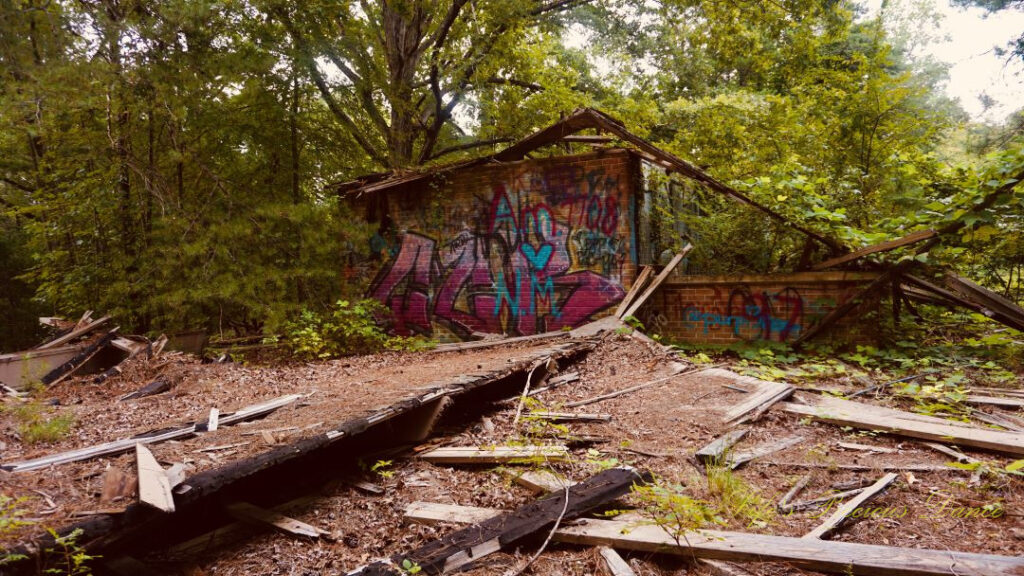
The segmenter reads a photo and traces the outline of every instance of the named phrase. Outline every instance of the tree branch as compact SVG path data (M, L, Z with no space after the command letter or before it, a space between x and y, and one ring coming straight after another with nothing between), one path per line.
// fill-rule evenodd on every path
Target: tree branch
M428 158L426 160L433 160L448 154L460 151L497 144L502 143L506 143L514 141L514 139L509 137L499 137L490 139L477 141L456 145L442 149Z
M509 79L496 77L492 77L486 80L486 84L507 85L512 85L527 89L536 92L544 91L544 87L538 84L530 82L514 79Z
M304 38L296 29L289 16L281 8L273 11L284 25L295 46L302 55L308 70L323 99L334 116L343 124L350 135L372 159L382 165L387 165L386 158L366 137L352 119L343 111L331 92L330 88L320 72Z

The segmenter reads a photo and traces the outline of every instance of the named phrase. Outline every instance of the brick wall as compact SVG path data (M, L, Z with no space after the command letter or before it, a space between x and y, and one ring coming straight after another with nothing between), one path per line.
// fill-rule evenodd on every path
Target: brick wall
M402 334L421 333L445 340L465 339L475 332L526 335L580 325L613 310L635 278L637 255L635 188L639 172L639 160L624 150L611 150L582 155L471 167L439 176L430 183L393 188L352 202L357 210L364 210L369 221L380 223L380 230L371 241L371 250L379 261L370 294L390 306L394 331Z
M817 272L753 276L686 276L666 282L639 311L638 316L648 332L687 342L724 345L746 341L792 341L805 331L818 324L826 314L849 299L876 277L875 273ZM826 340L853 342L869 340L873 335L863 319L864 313L878 305L874 302L863 304L845 317L823 335Z

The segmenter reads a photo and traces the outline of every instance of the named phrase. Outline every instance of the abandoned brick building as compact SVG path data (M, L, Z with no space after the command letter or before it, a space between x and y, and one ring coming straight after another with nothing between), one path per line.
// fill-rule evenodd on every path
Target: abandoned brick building
M664 162L640 148L604 148L588 153L528 159L525 153L558 140L583 141L596 137L564 135L579 128L572 124L574 118L611 120L588 109L495 155L421 173L376 175L341 186L340 190L356 212L378 227L370 246L377 263L369 293L392 309L392 327L400 334L422 334L445 340L471 339L476 334L530 335L574 327L612 313L636 279L642 266L664 264L662 252L671 247L662 233L655 235L644 180L644 163L664 168ZM714 343L759 340L792 341L878 276L876 272L801 272L789 274L718 276L688 274L685 260L637 314L649 331L681 340Z

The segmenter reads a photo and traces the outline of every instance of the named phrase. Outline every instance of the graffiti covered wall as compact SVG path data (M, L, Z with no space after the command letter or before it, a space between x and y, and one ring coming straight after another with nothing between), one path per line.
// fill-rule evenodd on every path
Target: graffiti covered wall
M656 333L680 340L697 343L726 344L769 340L783 342L795 340L802 333L817 325L828 313L851 298L877 275L871 273L844 273L825 272L736 277L693 276L680 278L666 284L638 314L648 333ZM857 332L866 325L862 314L867 310L858 310L838 322L836 331L845 340L860 340L862 335Z
M371 251L382 261L369 293L391 309L393 330L400 334L429 334L444 340L465 339L475 332L527 335L577 326L606 313L620 301L635 275L637 257L635 188L639 172L638 160L623 150L470 168L448 174L443 182L382 192L364 201L371 221L381 222L380 230L371 241Z

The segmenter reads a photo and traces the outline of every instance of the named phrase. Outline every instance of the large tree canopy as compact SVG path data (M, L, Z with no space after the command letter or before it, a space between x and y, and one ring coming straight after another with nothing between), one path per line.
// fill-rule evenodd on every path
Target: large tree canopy
M869 20L850 2L831 0L730 1L650 0L234 0L216 3L195 0L0 0L0 253L7 273L0 294L14 311L0 327L0 346L30 334L35 313L75 314L89 308L117 314L126 330L193 328L251 331L274 326L301 307L327 304L346 292L359 292L365 279L343 272L363 257L366 231L325 188L328 183L386 169L407 169L482 153L543 126L581 105L596 106L625 121L634 130L793 218L857 247L912 227L961 221L956 241L930 255L981 271L990 283L1019 298L1024 257L1017 188L991 196L1020 172L1021 117L1002 126L973 125L941 92L942 68L914 59L910 46L921 38L917 18L885 9ZM694 257L724 269L785 269L803 252L801 241L718 198L694 190L657 213L703 238Z

